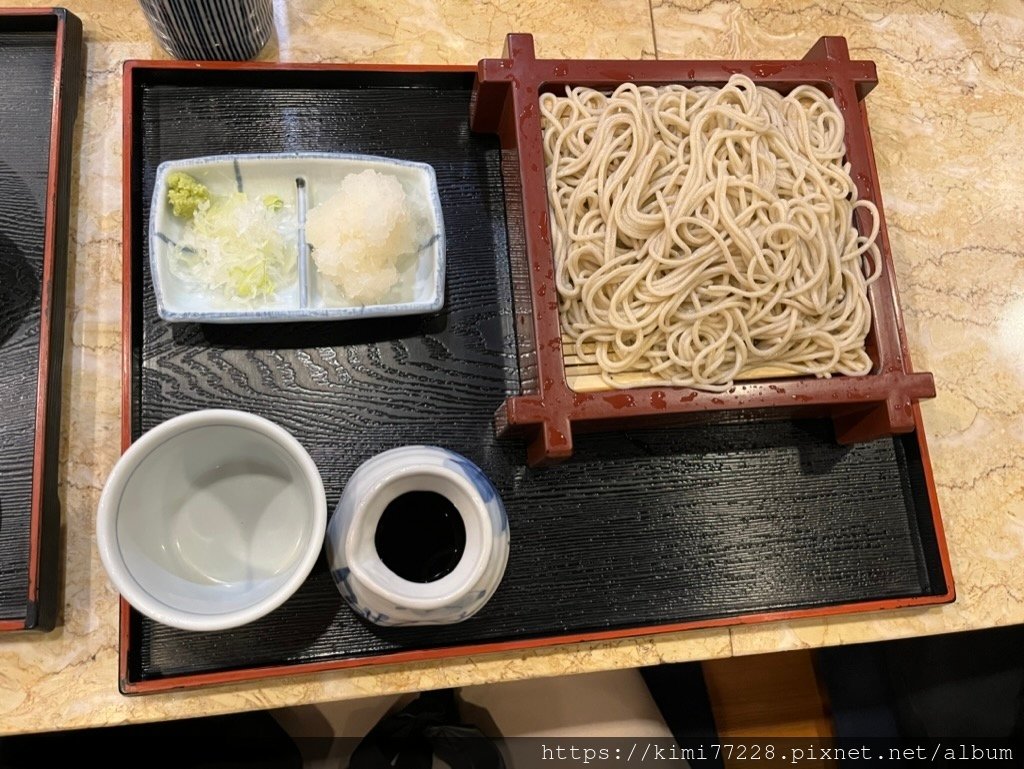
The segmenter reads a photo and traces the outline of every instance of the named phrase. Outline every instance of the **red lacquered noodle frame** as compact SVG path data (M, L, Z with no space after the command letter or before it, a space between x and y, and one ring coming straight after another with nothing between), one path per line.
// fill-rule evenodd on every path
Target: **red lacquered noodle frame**
M931 373L913 373L907 348L864 101L878 79L873 61L851 61L844 37L822 37L800 61L681 61L541 60L535 57L532 35L509 34L503 57L479 62L471 111L472 130L499 134L503 150L513 277L516 283L516 327L523 393L508 397L494 416L498 434L522 435L528 439L528 463L539 466L571 457L574 432L676 424L715 414L753 418L832 417L838 442L853 443L915 430L917 400L936 395ZM564 92L565 86L585 86L609 91L626 81L642 84L724 85L733 74L744 74L756 83L785 92L801 84L815 85L833 97L846 123L847 156L860 198L875 203L881 219L878 240L882 261L880 278L868 288L874 323L865 344L875 366L863 377L763 379L739 384L727 393L709 393L673 385L579 393L570 387L565 372L546 189L539 96L546 91ZM857 225L862 233L870 226L866 213L857 210Z

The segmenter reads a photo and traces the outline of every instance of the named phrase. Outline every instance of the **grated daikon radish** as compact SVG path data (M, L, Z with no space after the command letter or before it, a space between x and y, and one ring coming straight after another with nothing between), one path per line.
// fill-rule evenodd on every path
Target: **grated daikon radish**
M397 178L370 169L344 177L337 192L309 211L306 223L306 240L313 247L312 256L319 273L336 286L352 301L364 304L380 302L399 281L399 259L417 251L417 218L414 208Z

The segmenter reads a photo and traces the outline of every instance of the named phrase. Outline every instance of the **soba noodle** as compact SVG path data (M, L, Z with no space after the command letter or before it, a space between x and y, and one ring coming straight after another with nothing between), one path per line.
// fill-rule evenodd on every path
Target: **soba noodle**
M785 96L735 75L725 87L642 86L623 84L611 96L588 88L568 88L565 96L546 93L540 97L554 254L563 334L573 341L578 359L598 366L608 386L625 386L615 375L633 371L672 384L721 392L749 371L767 366L797 375L865 375L873 365L863 346L872 321L866 288L881 268L877 245L878 213L871 201L859 201L845 157L844 121L835 103L818 89L801 85ZM856 208L866 208L872 222L869 233L861 236L853 222Z

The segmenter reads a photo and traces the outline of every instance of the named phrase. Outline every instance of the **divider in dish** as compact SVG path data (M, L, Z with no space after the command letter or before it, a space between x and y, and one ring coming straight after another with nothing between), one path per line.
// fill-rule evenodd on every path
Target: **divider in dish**
M274 153L215 156L165 162L158 168L152 203L149 236L151 269L160 317L170 321L230 323L337 319L425 313L439 310L443 304L444 268L444 230L434 170L429 165L380 157L335 153ZM208 189L212 199L240 192L256 200L281 199L282 230L294 260L294 278L277 285L272 296L245 301L231 298L221 291L200 288L172 268L172 260L191 220L175 215L168 200L168 181L175 172L185 172ZM318 271L305 235L307 214L337 192L345 177L370 169L399 180L417 223L417 251L398 258L398 283L376 303L365 304L354 301Z

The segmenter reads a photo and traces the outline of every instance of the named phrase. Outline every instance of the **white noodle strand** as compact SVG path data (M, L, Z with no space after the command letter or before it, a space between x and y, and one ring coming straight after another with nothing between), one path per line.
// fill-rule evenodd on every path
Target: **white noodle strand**
M844 119L833 101L816 88L802 85L784 96L736 74L724 88L622 85L610 96L588 88L568 88L564 97L546 93L540 97L555 264L563 333L572 340L581 362L598 365L607 386L629 386L615 375L633 371L675 385L723 392L748 371L769 365L796 375L867 375L873 366L863 343L872 323L866 285L876 279L881 265L877 245L878 213L872 202L858 199L845 156ZM861 236L853 219L858 207L869 213L870 232Z

